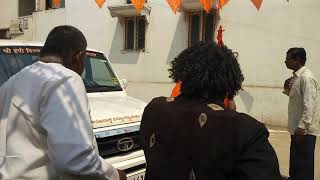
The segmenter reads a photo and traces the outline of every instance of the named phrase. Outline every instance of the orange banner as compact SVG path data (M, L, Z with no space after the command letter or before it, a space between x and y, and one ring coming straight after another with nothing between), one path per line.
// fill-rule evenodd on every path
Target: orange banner
M212 8L213 2L213 0L200 0L201 3L206 12L209 13Z
M218 3L217 9L220 10L230 1L228 0L219 0Z
M258 11L260 10L261 5L263 1L264 0L252 0L250 1L254 4Z
M53 0L52 3L53 8L60 8L61 6L61 0Z
M181 2L181 0L166 0L173 12L176 14L176 13L180 6Z
M140 12L144 5L145 1L146 0L132 0L132 3L138 12Z
M216 3L215 5L219 11L220 10L231 0L200 0L200 2L206 12L209 13L212 8L213 4ZM181 5L181 1L183 0L166 0L170 7L176 15L176 13ZM145 0L131 0L132 3L138 12L140 12L143 7L145 3ZM263 0L251 0L251 1L258 10L260 10ZM99 7L101 8L105 2L105 0L95 0ZM61 0L52 0L55 1L61 3ZM197 0L192 0L195 1Z
M96 3L100 9L101 9L105 2L105 0L95 0L96 2Z

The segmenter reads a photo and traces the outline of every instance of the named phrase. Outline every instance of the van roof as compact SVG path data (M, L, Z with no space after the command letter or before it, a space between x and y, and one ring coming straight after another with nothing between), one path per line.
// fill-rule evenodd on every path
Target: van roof
M31 41L15 40L0 40L0 47L7 46L41 46L41 48L44 44L43 42ZM104 52L97 50L89 48L87 48L88 51L92 51L102 53Z
M43 46L43 43L39 42L26 41L18 40L0 40L0 46Z

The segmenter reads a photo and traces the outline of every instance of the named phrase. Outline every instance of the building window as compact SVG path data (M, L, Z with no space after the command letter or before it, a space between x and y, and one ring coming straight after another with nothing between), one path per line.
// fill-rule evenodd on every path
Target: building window
M35 5L35 0L20 0L18 1L19 5L19 17L25 16L29 16L33 14L32 13L35 11L36 3Z
M128 50L134 50L134 43L135 27L135 18L133 17L131 18L126 18L126 22L125 27L126 34L125 43L126 41L125 49Z
M144 17L137 17L137 38L136 36L137 40L137 48L140 49L144 49L145 47L145 32L146 22Z
M216 23L215 11L210 11L209 15L206 12L202 11L198 11L196 12L190 12L189 15L189 36L188 45L190 46L200 41L202 41L209 42L214 40L214 35L215 31Z
M65 0L46 0L46 10L53 9L65 8Z
M132 0L126 0L127 4L132 4ZM147 0L145 0L145 3L147 3Z
M10 29L0 29L0 39L11 39Z
M139 16L135 17L126 17L125 20L125 50L141 50L145 48L145 42L146 24L146 20L144 16Z

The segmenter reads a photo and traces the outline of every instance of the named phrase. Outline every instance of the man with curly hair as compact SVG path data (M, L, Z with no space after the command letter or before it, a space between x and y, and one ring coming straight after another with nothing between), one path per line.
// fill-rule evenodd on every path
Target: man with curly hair
M169 73L174 82L182 81L180 95L175 98L158 97L153 99L145 109L142 120L141 129L142 141L147 163L146 180L238 180L281 180L278 161L276 154L268 139L269 134L265 126L252 117L229 109L223 105L225 97L233 98L241 88L244 79L237 60L237 55L225 46L220 47L215 43L201 43L186 49L172 61Z

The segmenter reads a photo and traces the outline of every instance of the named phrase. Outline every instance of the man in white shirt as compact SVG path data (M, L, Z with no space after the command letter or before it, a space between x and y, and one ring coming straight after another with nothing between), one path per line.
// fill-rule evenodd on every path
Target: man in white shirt
M285 61L287 68L293 70L293 76L286 81L284 86L286 94L289 96L288 113L288 128L291 135L290 158L289 180L314 180L314 153L316 140L316 136L319 135L319 127L318 90L318 85L317 81L310 70L305 67L306 55L304 48L292 48L287 51L286 61Z
M116 169L99 156L95 139L92 129L87 94L80 75L84 69L84 60L87 44L85 37L79 30L71 26L60 26L53 29L49 34L45 44L40 54L41 57L39 61L23 69L0 87L0 180L17 179L47 180L68 179L88 179L92 180L97 179L119 180L126 179L125 173Z

